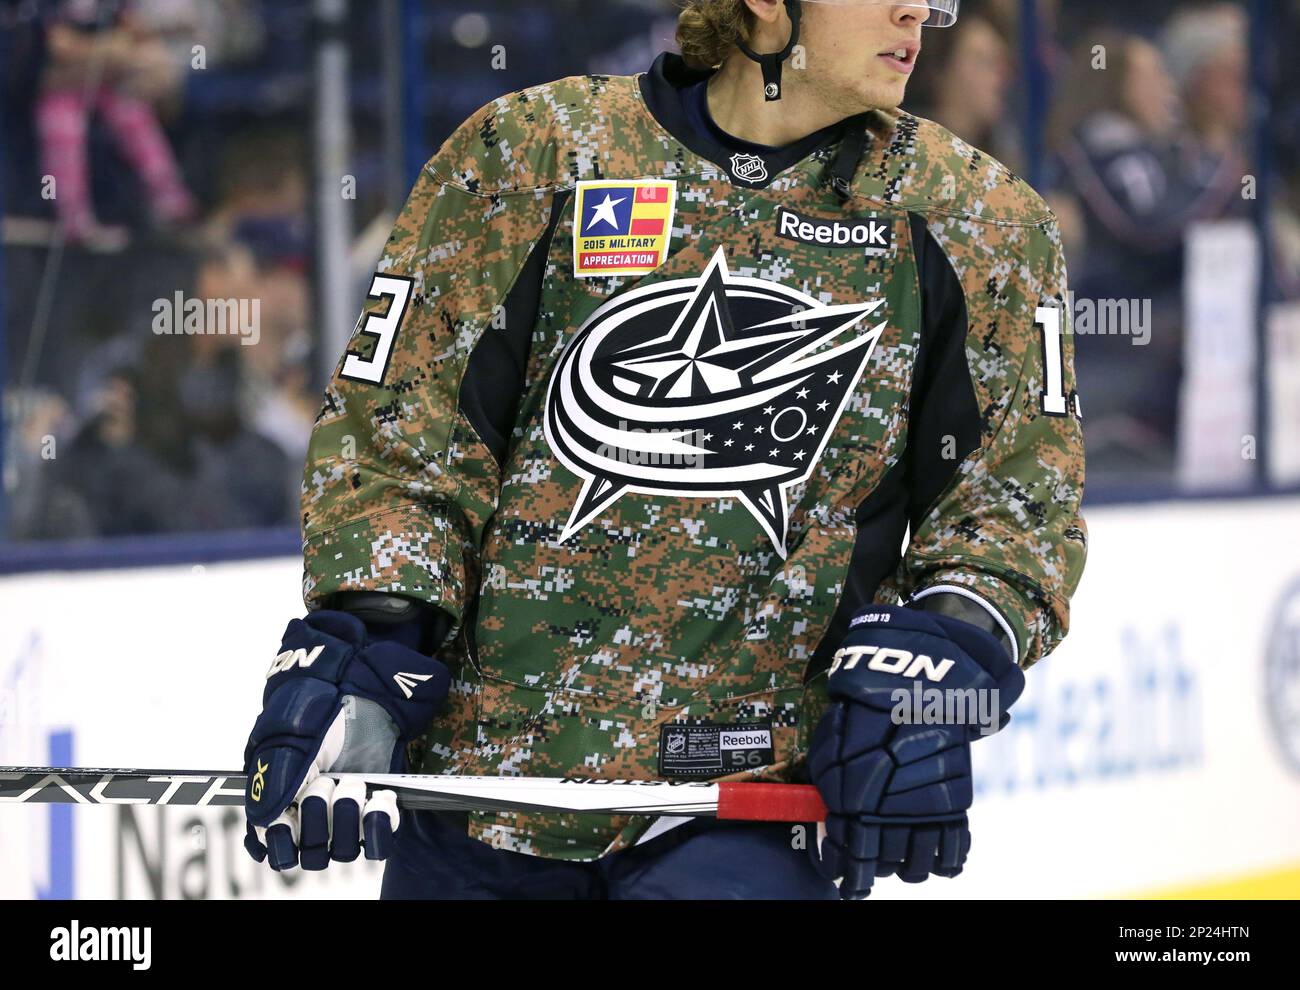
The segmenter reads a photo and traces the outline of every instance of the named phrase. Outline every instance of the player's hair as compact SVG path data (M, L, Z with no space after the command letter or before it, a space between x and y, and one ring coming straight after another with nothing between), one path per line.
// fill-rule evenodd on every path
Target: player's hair
M739 42L748 40L752 27L752 16L743 0L681 0L683 8L678 16L676 36L682 55L689 64L698 68L710 68L720 65L737 47Z

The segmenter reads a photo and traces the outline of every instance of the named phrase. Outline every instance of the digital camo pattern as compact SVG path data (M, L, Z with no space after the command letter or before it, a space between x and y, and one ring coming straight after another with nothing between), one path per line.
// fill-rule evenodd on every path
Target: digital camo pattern
M921 303L907 212L925 212L965 287L970 318L967 351L983 421L983 442L933 508L884 596L902 597L937 584L967 584L997 606L1017 631L1023 663L1034 663L1066 633L1068 601L1083 567L1082 446L1077 419L1041 414L1042 357L1034 310L1064 300L1065 280L1055 222L1040 199L1019 179L933 124L904 115L877 114L850 203L842 205L822 180L833 147L792 166L764 190L742 189L671 136L648 114L634 78L579 77L502 97L473 116L428 163L395 229L379 271L413 279L413 295L380 386L334 375L314 434L302 488L306 597L310 606L340 588L401 592L440 605L464 622L441 654L454 671L453 702L413 752L426 773L656 777L660 726L668 722L772 723L776 763L732 776L786 781L797 769L823 701L823 676L804 684L805 669L839 602L855 532L854 509L901 457L907 441L907 403L918 344ZM577 533L565 533L586 480L559 460L546 437L546 397L558 362L594 313L622 293L702 276L721 250L730 274L781 284L826 306L879 304L864 328L884 327L811 472L788 490L785 556L741 498L629 492L601 506ZM573 277L574 199L568 198L551 242L521 401L506 462L501 466L457 408L458 389L474 343L500 325L502 303L549 220L554 193L588 179L672 178L678 187L669 259L647 277ZM636 841L647 819L476 815L470 831L493 845L550 857L591 859ZM889 226L891 250L833 249L777 236L777 211L783 207L814 218L874 218ZM373 355L374 335L357 334L351 349ZM379 299L367 309L382 316L391 302Z
M1078 513L1084 477L1082 433L1076 410L1072 333L1068 332L1067 278L1057 223L1035 192L1001 164L930 122L899 114L893 140L861 188L867 196L927 215L930 229L946 253L964 288L968 318L967 353L982 419L983 447L960 466L958 483L940 499L913 540L893 588L900 595L943 583L967 586L997 607L1016 632L1022 665L1028 666L1050 652L1068 631L1069 599L1078 584L1086 555L1086 525ZM1064 387L1072 412L1064 417L1043 414L1040 396L1045 390L1042 336L1034 321L1039 307L1059 308L1063 319Z

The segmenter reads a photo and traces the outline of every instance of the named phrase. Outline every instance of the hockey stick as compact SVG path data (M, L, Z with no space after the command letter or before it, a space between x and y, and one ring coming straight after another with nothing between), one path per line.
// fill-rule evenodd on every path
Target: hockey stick
M816 788L808 785L726 782L684 782L557 778L473 777L396 774L326 774L337 781L358 780L371 790L395 790L399 807L421 810L715 817L719 819L810 823L825 820L826 809ZM242 806L247 778L242 772L171 771L128 769L33 767L0 767L0 804L108 804L196 806Z

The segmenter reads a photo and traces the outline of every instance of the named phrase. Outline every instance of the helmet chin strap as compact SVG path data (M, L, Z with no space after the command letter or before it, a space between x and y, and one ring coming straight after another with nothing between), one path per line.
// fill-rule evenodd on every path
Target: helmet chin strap
M760 65L763 77L765 101L770 102L780 100L782 95L782 67L784 62L790 55L798 41L801 15L800 0L785 0L785 5L791 24L790 38L781 52L765 54L755 53L744 40L739 43L739 48L746 56Z

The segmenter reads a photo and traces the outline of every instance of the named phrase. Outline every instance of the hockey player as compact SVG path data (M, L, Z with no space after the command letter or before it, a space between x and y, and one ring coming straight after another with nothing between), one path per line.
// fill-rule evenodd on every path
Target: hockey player
M865 896L878 875L914 881L960 873L969 846L970 744L1004 723L1029 667L1061 641L1085 555L1082 449L1058 228L1042 199L1003 166L934 124L897 111L927 26L954 22L958 0L689 0L678 23L681 48L635 78L574 77L499 98L460 127L422 171L372 280L367 308L328 388L305 470L302 501L307 619L290 622L247 750L249 850L277 869L386 857L386 897L828 898ZM687 780L718 778L816 783L830 811L823 828L558 815L404 813L398 821L391 800L335 793L320 770L390 770L407 762L420 773ZM898 702L926 691L979 699L985 718L922 718Z

